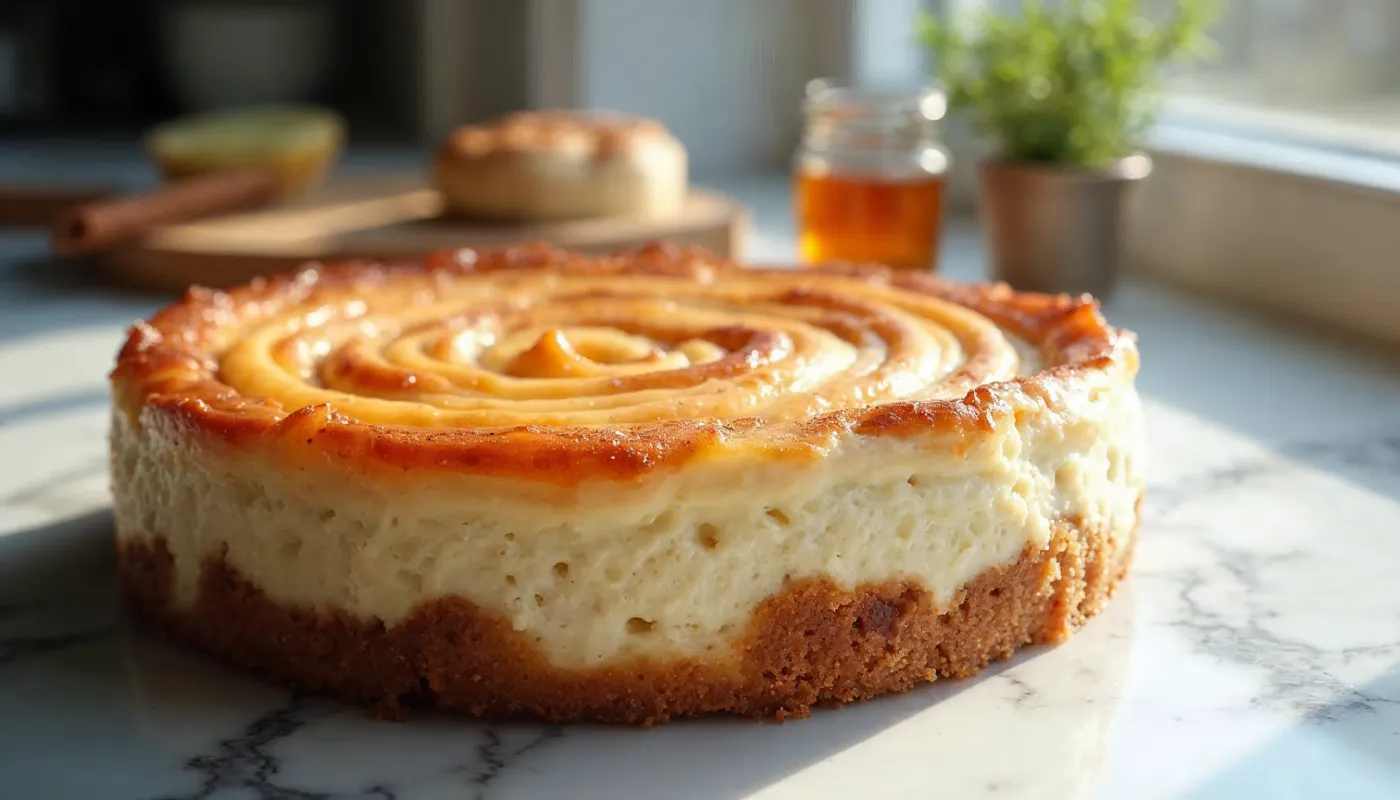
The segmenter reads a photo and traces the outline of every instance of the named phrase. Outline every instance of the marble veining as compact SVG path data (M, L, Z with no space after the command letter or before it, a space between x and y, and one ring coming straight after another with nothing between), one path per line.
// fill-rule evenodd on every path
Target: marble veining
M157 798L213 800L292 798L758 798L810 797L1400 798L1400 401L1400 359L1132 281L1108 308L1115 319L1141 333L1153 477L1134 574L1106 611L1062 647L1031 649L967 681L949 681L781 725L728 720L685 721L648 730L485 723L425 713L404 722L373 721L360 709L285 692L137 631L121 608L113 581L105 459L106 401L103 384L123 323L151 309L154 299L67 297L15 273L34 242L0 235L0 468L0 798Z
M1360 662L1371 660L1392 664L1400 650L1400 618L1376 619L1354 638L1325 647L1298 633L1302 627L1288 624L1281 601L1290 594L1299 607L1327 600L1314 597L1310 572L1323 567L1338 539L1376 537L1377 531L1338 530L1296 541L1284 531L1263 544L1257 534L1273 532L1261 525L1255 536L1215 535L1211 520L1199 511L1248 491L1262 492L1272 482L1280 498L1291 496L1282 488L1306 478L1298 472L1306 461L1356 469L1388 488L1392 506L1400 493L1400 422L1368 431L1357 441L1299 442L1269 453L1215 467L1155 491L1147 515L1148 530L1189 532L1202 558L1172 572L1175 606L1159 622L1180 630L1203 652L1265 671L1264 682L1250 702L1255 709L1280 708L1312 721L1335 721L1342 715L1357 712L1381 713L1382 706L1400 704L1400 698L1351 683L1339 676ZM1383 591L1394 562L1384 562L1376 577ZM1229 604L1218 601L1224 593L1230 596Z

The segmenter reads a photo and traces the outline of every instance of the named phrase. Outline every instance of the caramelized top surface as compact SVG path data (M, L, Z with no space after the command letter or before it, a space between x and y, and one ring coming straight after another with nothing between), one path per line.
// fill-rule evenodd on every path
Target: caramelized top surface
M200 428L227 441L264 440L378 466L453 469L569 482L592 476L626 477L721 447L745 446L777 455L817 455L843 432L898 435L934 428L972 433L992 426L1008 392L1044 394L1059 383L1127 357L1137 364L1132 338L1107 326L1093 300L1014 293L1003 286L962 287L928 276L846 265L803 271L745 269L700 252L656 247L623 256L592 258L537 247L437 255L420 264L319 266L224 293L197 289L132 330L112 376L120 407L148 424Z
M443 158L478 158L498 154L513 154L543 152L575 152L601 159L630 152L634 148L655 142L676 143L675 139L661 123L651 119L599 112L559 110L516 112L491 121L460 127L447 138L439 155Z

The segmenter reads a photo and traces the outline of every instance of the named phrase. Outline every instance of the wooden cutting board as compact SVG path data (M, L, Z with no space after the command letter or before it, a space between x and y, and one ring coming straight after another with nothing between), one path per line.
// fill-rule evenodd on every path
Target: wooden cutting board
M444 199L418 175L341 177L305 196L256 211L158 228L138 241L102 255L95 262L107 276L123 284L149 289L180 291L192 284L218 288L240 284L254 277L289 271L309 261L354 258L398 258L444 249L497 247L528 242L547 242L562 248L591 252L625 250L660 240L704 246L722 256L739 258L749 216L743 205L718 193L695 188L679 216L665 219L611 218L550 223L492 224L443 218Z

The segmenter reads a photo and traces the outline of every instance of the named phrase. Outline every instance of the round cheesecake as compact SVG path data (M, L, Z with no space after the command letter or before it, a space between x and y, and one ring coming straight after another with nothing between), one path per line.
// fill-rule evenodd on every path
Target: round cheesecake
M517 112L489 122L460 127L440 147L433 165L434 181L452 213L464 217L513 221L544 221L606 217L660 218L679 214L688 193L688 161L686 149L661 123L650 119L605 113L578 111Z
M132 607L165 633L278 680L376 705L386 713L424 704L482 715L649 723L712 711L780 717L971 673L1029 643L1059 642L1102 607L1129 566L1143 488L1143 428L1134 337L1109 326L1092 299L1016 293L1004 286L961 286L927 275L841 265L799 271L746 269L698 251L659 248L599 259L538 248L432 256L423 263L321 265L226 292L196 290L132 330L114 371L111 453L119 574Z

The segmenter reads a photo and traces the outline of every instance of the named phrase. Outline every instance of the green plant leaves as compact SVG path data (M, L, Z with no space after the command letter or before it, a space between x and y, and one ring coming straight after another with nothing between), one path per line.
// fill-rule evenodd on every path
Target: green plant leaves
M1084 167L1102 166L1138 150L1160 107L1160 71L1171 62L1210 55L1211 44L1205 33L1218 16L1218 0L1177 0L1172 17L1155 22L1146 15L1139 0L1065 0L1050 7L1040 0L1027 0L1017 14L986 12L973 17L944 20L927 14L919 19L918 36L933 58L934 72L948 93L950 111L968 116L977 132L994 142L1004 159Z

